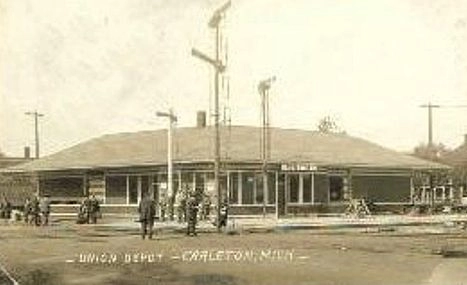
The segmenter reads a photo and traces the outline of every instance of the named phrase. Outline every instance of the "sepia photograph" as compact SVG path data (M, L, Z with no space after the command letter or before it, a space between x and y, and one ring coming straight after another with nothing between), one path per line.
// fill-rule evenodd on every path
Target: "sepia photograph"
M195 0L0 0L0 285L147 285L467 285L467 0Z

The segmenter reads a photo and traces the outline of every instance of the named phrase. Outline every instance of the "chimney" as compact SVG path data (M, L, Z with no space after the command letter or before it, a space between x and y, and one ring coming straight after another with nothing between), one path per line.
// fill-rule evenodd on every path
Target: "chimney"
M24 149L24 158L29 159L30 157L30 148L29 146L25 146Z
M206 112L204 111L198 111L197 114L197 128L202 128L206 127Z

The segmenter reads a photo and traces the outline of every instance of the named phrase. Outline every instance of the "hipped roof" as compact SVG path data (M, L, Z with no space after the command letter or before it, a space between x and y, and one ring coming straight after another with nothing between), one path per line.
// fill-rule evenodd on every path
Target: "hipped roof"
M293 162L306 162L317 166L332 167L363 167L409 169L416 169L449 168L444 165L420 159L391 150L370 142L344 134L325 134L313 131L290 129L270 128L271 140L271 151L270 162L282 163ZM8 171L24 171L29 172L59 170L141 166L159 165L167 163L167 129L162 130L112 134L92 139L56 153L31 162L8 168ZM214 160L214 127L197 128L193 127L175 129L173 135L173 162L210 162ZM260 138L261 128L246 126L234 126L230 127L221 127L221 161L238 162L260 162Z

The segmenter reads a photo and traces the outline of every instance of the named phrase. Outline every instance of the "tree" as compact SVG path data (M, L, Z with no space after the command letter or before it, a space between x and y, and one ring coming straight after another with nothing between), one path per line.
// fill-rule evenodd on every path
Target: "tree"
M344 131L340 128L332 117L328 115L319 120L319 122L317 126L318 132L327 134L332 133L344 133Z
M450 151L446 146L441 143L437 144L430 145L424 144L423 143L414 148L413 155L420 158L432 161L439 162L441 161L444 156L445 155Z

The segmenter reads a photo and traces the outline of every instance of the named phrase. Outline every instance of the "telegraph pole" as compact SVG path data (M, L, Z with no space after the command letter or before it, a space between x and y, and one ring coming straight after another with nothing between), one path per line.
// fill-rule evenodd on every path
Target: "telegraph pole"
M44 115L45 114L38 113L36 109L34 112L27 112L24 114L35 117L34 118L35 132L35 157L37 160L40 156L39 149L40 151L39 140L39 128L38 126L39 122L39 117L43 117Z
M429 147L433 146L433 139L432 120L432 109L435 108L439 108L442 106L438 105L434 105L429 102L429 103L424 105L420 105L420 107L429 109L428 110L428 145Z
M263 217L267 216L266 215L266 209L268 190L268 175L267 170L268 160L270 156L270 144L271 146L270 137L270 132L269 97L269 91L271 87L271 83L275 81L275 76L267 79L260 82L258 86L258 91L261 97L262 116L261 143L262 177L263 175Z
M168 145L167 150L168 148L167 155L167 183L168 185L167 190L167 194L169 202L169 216L170 220L173 220L173 204L174 200L173 183L173 156L172 145L173 147L172 140L172 132L173 124L177 121L177 117L173 114L173 110L171 108L166 112L156 112L157 117L164 117L168 118Z
M431 104L431 102L427 103L429 104L420 105L419 107L428 109L428 145L429 147L433 146L433 124L432 109L435 108L467 108L467 105L437 105Z
M220 24L226 11L231 5L231 1L229 1L215 11L208 24L209 27L215 29L215 58L213 59L201 52L193 48L192 51L192 55L212 65L215 69L215 75L214 82L215 86L214 117L215 134L214 175L214 187L217 194L217 228L220 232L220 222L222 198L221 188L219 184L220 168L220 147L219 112L219 80L220 74L224 72L226 67L221 61L220 56Z

